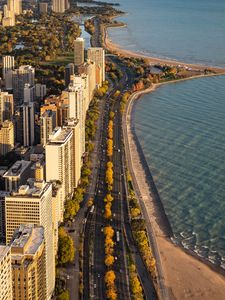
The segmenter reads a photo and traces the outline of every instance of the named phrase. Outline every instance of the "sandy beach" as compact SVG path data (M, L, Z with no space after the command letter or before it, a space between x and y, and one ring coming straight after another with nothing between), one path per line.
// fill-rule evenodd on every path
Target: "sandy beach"
M186 67L190 68L194 70L203 70L207 69L218 74L225 74L225 69L211 66L207 66L198 64L191 64L179 61L174 60L170 60L152 57L148 56L121 48L118 44L113 43L109 38L108 31L107 33L107 28L108 27L104 28L104 47L113 53L123 57L132 57L145 59L146 62L150 64L157 64L173 66L178 66Z
M164 84L172 83L181 81L180 79L174 81L155 84L146 90L134 93L130 98L123 120L123 132L127 159L134 186L139 199L143 214L148 226L148 234L152 243L153 249L157 263L159 288L160 294L163 299L189 299L220 300L225 299L225 277L219 273L219 269L209 264L178 246L171 242L171 238L172 232L162 204L146 161L138 140L133 130L132 123L132 112L133 104L144 94L152 92L157 88ZM202 71L206 69L210 70L214 73L207 75L196 75L182 80L188 80L202 77L225 74L225 69L195 64L189 64L182 62L151 57L123 49L119 45L115 44L108 38L107 27L104 30L104 47L118 56L143 58L150 64L157 64L186 67Z
M131 96L123 122L123 128L125 137L126 149L126 153L132 177L140 202L144 216L150 228L149 235L153 245L154 252L157 262L157 267L159 274L160 287L162 298L167 299L191 299L218 300L225 299L225 277L214 270L199 259L189 254L181 248L170 241L170 229L168 229L168 222L163 207L159 198L155 194L154 185L152 186L152 179L150 171L146 165L137 142L137 138L132 128L132 107L134 103L143 94L144 91L135 93ZM154 85L144 92L147 93L154 91L159 85Z

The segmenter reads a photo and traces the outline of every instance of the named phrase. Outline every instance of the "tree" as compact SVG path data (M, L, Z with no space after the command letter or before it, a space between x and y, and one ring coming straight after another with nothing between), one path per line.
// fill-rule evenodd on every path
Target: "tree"
M142 288L139 280L137 276L134 276L131 280L131 284L132 292L135 294L141 293L142 292Z
M107 256L106 254L105 261L105 265L108 267L112 266L114 262L115 261L114 256L113 256L109 254Z
M66 289L66 291L64 291L57 296L57 300L69 300L69 293Z
M110 115L109 115L111 120L113 120L115 115L115 113L111 111L110 110Z
M110 254L111 256L113 254L114 250L113 248L109 246L105 246L105 254L108 255Z
M107 299L114 300L118 299L117 298L117 294L115 288L116 287L110 287L106 292Z
M58 250L58 260L59 264L63 265L69 262L72 262L74 258L75 252L73 241L71 237L68 234L63 227L60 227L59 230Z
M94 199L93 198L89 198L88 201L88 207L91 207L93 205L94 201Z
M111 270L109 271L107 271L105 275L105 278L104 279L107 287L113 286L116 278L115 272Z
M112 195L108 193L104 199L105 202L112 202L114 198L111 196Z
M74 217L79 209L79 204L78 202L76 206L73 200L68 200L65 205L64 219L67 220Z
M106 226L104 229L104 235L108 237L111 237L111 239L114 235L114 229L110 226Z
M85 165L82 169L81 173L83 177L89 176L91 174L91 170L87 167Z
M131 217L134 218L135 218L141 214L140 209L138 208L131 208Z
M107 168L111 168L112 170L113 166L113 163L110 161L108 161L107 164Z
M114 184L113 183L113 170L110 168L109 167L106 171L106 183L108 183L110 185Z
M112 217L112 213L110 208L105 207L105 211L104 216L106 219L110 219Z

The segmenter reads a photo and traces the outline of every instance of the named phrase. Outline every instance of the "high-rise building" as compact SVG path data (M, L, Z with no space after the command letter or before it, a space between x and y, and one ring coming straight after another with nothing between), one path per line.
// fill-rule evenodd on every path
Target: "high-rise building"
M35 84L35 93L36 99L41 100L45 97L46 93L46 86L45 84L41 84L37 83L39 84Z
M17 191L19 187L20 186L26 183L27 179L30 177L32 177L31 170L31 162L29 161L22 160L14 163L3 176L3 177L5 180L5 190L9 192Z
M66 65L65 70L64 78L65 80L65 86L68 87L68 84L69 86L71 80L71 76L74 75L74 64L72 63L70 63Z
M17 69L13 70L12 75L13 90L14 100L16 104L22 104L24 101L24 90L25 84L30 84L30 86L34 86L35 73L35 69L31 66L27 65L22 65L24 66L21 66Z
M10 247L8 246L0 246L0 300L12 300L12 279L11 258Z
M89 97L89 101L91 101L94 95L94 91L96 87L96 68L95 63L89 60L86 60L88 61L78 67L78 74L86 74L88 77L88 81Z
M9 92L1 92L1 89L0 92L0 124L2 123L6 120L10 120L12 117L14 113L14 106L13 95L8 93Z
M49 137L49 136L52 132L56 126L56 114L54 111L50 110L46 110L41 116L40 121L40 130L41 144L45 147L48 141Z
M12 240L10 244L11 250L12 278L13 286L13 299L17 300L26 299L32 299L45 300L47 296L46 289L46 266L45 253L44 232L44 228L41 226L35 226L32 224L23 224L15 230Z
M46 2L39 2L39 12L42 14L47 14L48 10L48 3Z
M20 15L22 12L22 0L7 0L7 6L9 11L13 11L15 14L16 15Z
M27 104L31 102L34 102L35 100L35 88L34 86L30 86L29 82L28 84L27 82L24 86L24 103L28 103Z
M76 67L82 65L84 62L84 39L82 38L77 38L74 42L74 64Z
M14 231L22 224L32 224L36 225L43 226L44 230L45 251L46 269L46 286L47 294L46 299L51 299L52 294L54 290L55 278L55 268L54 245L54 233L53 229L52 208L52 187L51 183L46 183L42 181L37 182L29 181L29 185L25 185L21 186L18 191L13 193L9 196L5 198L6 216L6 242L9 243L13 236Z
M3 79L5 79L6 73L10 70L12 71L14 68L14 56L3 56Z
M82 158L83 153L82 152L80 140L81 140L81 133L79 125L79 121L76 119L70 119L67 121L66 128L74 130L73 131L73 152L72 156L73 162L72 168L73 174L73 178L74 188L77 188L81 176Z
M34 103L30 102L32 103L24 103L20 108L21 117L20 119L22 122L23 131L22 132L22 143L24 147L33 146L35 138L34 133L34 127L35 123L34 116Z
M101 73L101 77L102 81L105 81L105 52L103 48L97 47L89 48L87 52L87 58L94 62L95 62L96 67L100 67ZM102 83L102 82L98 82L98 83L101 87Z
M64 13L66 8L65 7L65 0L52 0L52 11L56 13Z
M6 191L0 191L0 244L5 245L6 243L6 231L5 214L5 197L9 195L10 193Z
M79 124L78 125L80 129L80 147L82 154L85 152L85 119L86 115L85 106L83 95L82 79L81 77L77 77L77 81L72 84L70 84L68 88L69 106L69 119L72 119L79 120Z
M9 152L13 150L14 146L14 126L12 121L6 120L0 126L0 155L4 155Z
M46 146L46 179L48 182L53 181L59 181L61 182L64 194L64 200L72 195L74 187L73 176L73 160L72 156L73 152L73 131L70 129L56 127L52 133L49 137L49 141Z
M4 5L4 16L2 20L2 25L3 27L14 26L15 24L15 12L12 10L8 9L8 6L6 5Z
M89 94L89 79L87 74L83 73L82 74L76 75L71 76L71 84L74 85L78 83L80 83L80 77L81 79L82 88L83 92L84 104L85 108L85 112L87 112L90 103Z
M66 10L70 8L70 4L69 0L65 0L65 8Z

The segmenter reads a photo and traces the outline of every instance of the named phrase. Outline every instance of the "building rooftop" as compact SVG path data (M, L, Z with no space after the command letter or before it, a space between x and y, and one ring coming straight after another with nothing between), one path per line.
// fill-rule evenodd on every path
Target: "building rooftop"
M70 138L73 133L71 129L66 128L56 127L53 131L49 136L49 141L48 145L51 144L60 144L64 143Z
M35 226L32 224L21 224L19 228L15 230L10 246L11 246L12 255L12 259L15 259L15 256L25 254L34 255L42 244L43 244L44 240L44 228L41 226Z
M10 192L6 191L0 190L0 200L5 198L5 197L10 195Z
M78 37L78 39L77 37L75 41L77 41L84 42L84 38L80 37Z
M52 183L47 183L44 181L35 181L34 179L30 178L27 181L28 184L24 185L21 185L18 190L19 191L14 192L13 191L9 197L7 197L8 199L12 197L23 198L41 198L42 196L48 189L51 184Z
M3 176L4 178L11 177L20 177L25 170L29 167L30 167L31 163L31 162L23 160L19 161L18 161L15 163L13 165Z

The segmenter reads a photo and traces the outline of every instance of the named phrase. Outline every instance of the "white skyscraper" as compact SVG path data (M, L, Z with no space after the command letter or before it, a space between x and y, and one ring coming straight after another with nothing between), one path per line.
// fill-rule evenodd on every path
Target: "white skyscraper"
M6 212L6 242L9 243L12 237L15 230L22 224L33 224L43 226L44 229L45 245L46 273L47 299L51 299L52 294L54 290L55 282L55 268L54 245L54 235L52 213L52 187L51 183L46 183L42 181L36 182L29 181L31 185L25 185L21 186L17 192L12 193L12 195L5 198Z
M65 4L66 6L65 0L52 0L52 11L56 13L64 13L66 9Z
M97 68L99 66L101 71L101 75L102 81L105 81L105 52L103 48L97 47L89 48L87 54L88 59L89 59L94 62L95 62Z
M74 64L75 66L79 66L84 63L84 39L82 38L77 38L74 42Z
M49 140L45 148L46 150L46 179L48 182L53 181L59 181L61 182L64 194L64 200L72 195L74 187L73 178L73 156L72 158L73 150L73 133L72 129L69 129L58 127L49 135ZM62 207L64 204L62 202Z
M7 0L7 4L8 10L12 11L16 14L14 15L20 15L22 12L22 0Z
M74 188L76 188L77 187L81 176L82 158L82 152L80 140L81 138L80 132L79 121L76 119L69 119L65 127L73 130L73 153L72 157L73 161L72 166L74 167L72 168L73 174L73 178Z
M6 76L7 71L15 69L14 68L14 56L3 56L3 79L5 79L5 74Z
M85 123L86 113L84 99L83 94L82 77L77 75L76 80L77 81L74 80L73 84L70 84L68 88L69 108L69 119L75 119L79 120L80 134L80 148L82 152L82 155L85 151Z

